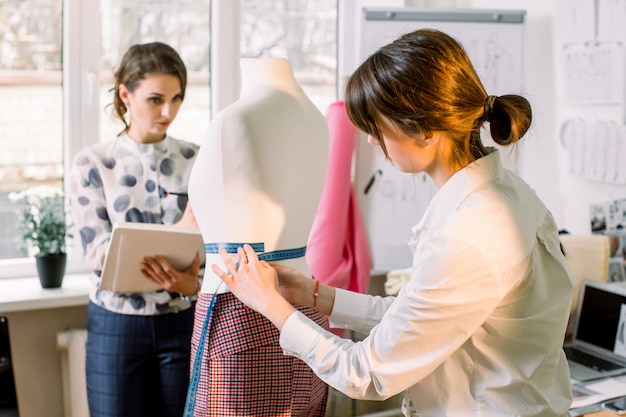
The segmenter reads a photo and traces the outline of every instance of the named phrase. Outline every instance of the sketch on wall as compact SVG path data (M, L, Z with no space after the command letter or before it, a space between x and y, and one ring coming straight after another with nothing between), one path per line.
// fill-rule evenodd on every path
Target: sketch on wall
M370 21L364 33L361 54L363 58L367 57L379 47L392 41L402 34L410 32L420 28L434 28L442 31L458 39L466 50L486 89L489 94L519 93L523 91L523 47L524 43L523 30L519 25L507 23L494 23L478 24L474 22L440 22L404 21L391 23L387 21Z
M569 173L576 178L616 185L626 184L626 167L623 162L626 157L626 108L625 104L626 84L624 77L626 51L623 41L626 31L626 0L559 0L556 7L562 12L556 15L557 45L560 54L563 98L568 106L565 111L568 115L561 125L560 140L567 153Z
M561 50L565 82L565 88L568 102L573 105L580 104L619 104L623 101L624 81L624 49L616 43L608 44L578 44L566 46Z
M604 120L588 121L580 117L567 119L562 125L560 135L561 144L567 152L569 172L578 178L612 184L626 184L626 166L623 162L626 158L626 126L611 120Z

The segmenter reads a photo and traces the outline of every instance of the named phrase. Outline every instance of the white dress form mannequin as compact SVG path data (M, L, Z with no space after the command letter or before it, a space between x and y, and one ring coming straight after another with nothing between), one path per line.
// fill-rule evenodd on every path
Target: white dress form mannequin
M328 129L324 117L303 92L294 77L288 62L285 58L241 59L242 90L240 99L222 111L211 121L206 138L200 149L189 182L190 201L205 243L244 242L264 242L265 252L305 247L324 183L328 152ZM202 293L220 293L228 290L210 270L210 265L216 263L224 267L218 254L207 253L207 270L202 289ZM301 257L280 262L309 274L305 259Z
M205 243L220 247L227 243L263 243L265 252L305 247L317 209L325 179L329 142L329 134L325 118L300 89L286 59L242 59L241 66L243 83L240 99L219 113L211 122L191 173L188 189L190 202ZM320 417L325 415L328 388L303 361L283 354L279 344L279 331L267 319L246 307L229 292L219 277L212 272L210 265L215 263L225 268L219 255L208 250L206 257L206 273L198 299L192 340L193 376L190 386L197 388L193 403L194 415L217 415L228 417L247 415L282 415ZM308 274L305 256L279 261ZM322 326L326 326L326 319L322 314L307 307L297 306L302 312Z

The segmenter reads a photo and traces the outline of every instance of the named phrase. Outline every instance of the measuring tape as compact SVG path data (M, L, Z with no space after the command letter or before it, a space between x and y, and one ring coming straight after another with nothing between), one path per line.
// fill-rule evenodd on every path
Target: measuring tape
M298 248L278 250L275 251L265 252L264 244L262 241L258 243L248 243L257 254L259 260L270 262L303 257L306 252L306 246ZM237 249L244 246L245 243L237 243L230 242L226 243L205 243L205 252L208 254L217 254L219 247L224 247L227 253L237 253Z
M206 337L215 301L217 297L217 290L223 284L223 280L218 286L214 295L209 304L204 320L191 375L188 389L183 417L193 417L197 392L201 373L201 367L205 353ZM298 248L280 250L264 252L264 242L257 243L247 243L257 252L262 252L257 255L259 259L269 262L303 257L306 252L306 246ZM224 247L228 253L237 253L237 249L246 243L242 243L225 242L223 243L205 243L205 252L208 254L217 254L219 247Z
M193 368L188 389L184 412L184 417L193 417L195 406L196 395L198 388L200 378L202 359L203 361L204 356L206 337L214 304L218 294L216 293L210 301L204 320L200 337L199 343L194 360ZM218 289L223 283L222 281L217 287Z
M227 253L237 253L237 249L244 246L246 243L225 242L221 243L205 243L205 252L208 254L217 254L219 247L224 247ZM256 252L264 252L264 242L259 242L257 243L248 243L254 250Z

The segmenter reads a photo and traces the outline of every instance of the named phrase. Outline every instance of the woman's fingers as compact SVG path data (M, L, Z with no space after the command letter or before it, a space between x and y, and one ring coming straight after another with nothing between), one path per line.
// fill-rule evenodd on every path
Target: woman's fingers
M282 298L278 290L276 271L266 262L260 260L252 246L246 244L237 249L237 265L230 254L230 256L223 247L219 248L218 252L223 262L223 266L219 266L215 264L211 265L213 272L224 281L232 293L241 301L246 305L256 311L261 313L273 305L273 301Z
M248 258L246 253L242 247L238 247L237 250L238 258L239 262L239 266L244 265L248 263Z
M158 275L160 270L158 263L152 258L150 257L144 257L141 265L143 270L150 275Z
M248 244L243 245L243 251L245 254L248 263L259 262L258 257L256 253L252 247Z
M259 260L257 255L253 248L248 243L242 246L237 248L237 262L236 264L224 247L219 247L218 252L228 272L223 271L218 265L212 265L212 270L224 280L228 275L234 280L237 276L238 272L244 268L249 272L251 268L256 269L255 267L259 265L263 266L268 264L265 262Z
M232 280L232 275L229 274L222 270L218 265L214 264L211 267L214 273L217 275L224 281L229 285L231 280Z
M158 256L156 257L144 257L142 264L140 266L141 271L145 277L151 280L161 286L166 287L168 283L174 278L170 275L169 266L163 258Z
M230 287L233 282L236 278L240 269L243 268L249 268L251 264L260 262L253 248L250 245L246 244L242 247L237 247L237 262L236 264L224 247L219 247L218 252L227 270L225 271L217 265L213 264L211 268L222 280L226 281L227 285Z
M218 252L224 263L228 271L231 275L236 273L237 267L235 263L231 258L224 247L219 247Z
M212 264L211 268L216 275L222 279L232 291L232 286L237 269L237 266L228 253L224 247L218 247L218 253L222 259L227 271L224 271L221 267L216 264Z

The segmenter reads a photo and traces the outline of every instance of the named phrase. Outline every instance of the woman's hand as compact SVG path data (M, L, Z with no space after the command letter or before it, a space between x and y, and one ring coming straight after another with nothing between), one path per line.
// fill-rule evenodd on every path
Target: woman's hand
M315 281L316 280L301 273L297 270L283 265L271 263L270 265L277 271L280 292L283 297L291 302L316 309L326 315L330 315L333 309L336 291L333 287Z
M168 291L177 292L187 296L195 295L199 290L198 275L200 263L200 257L197 252L192 263L188 268L182 271L178 271L172 267L165 257L158 255L154 257L144 257L140 265L140 272L147 278L156 283Z
M219 247L219 253L228 271L224 271L217 265L213 264L212 269L226 284L234 295L247 306L268 318L280 329L287 318L295 310L287 300L280 294L276 270L265 261L260 261L251 246L247 244L237 249L238 263L234 262L223 247Z
M282 296L291 302L306 306L311 304L312 296L314 289L314 280L301 273L296 269L275 263L269 263L277 271L279 286L279 290Z

